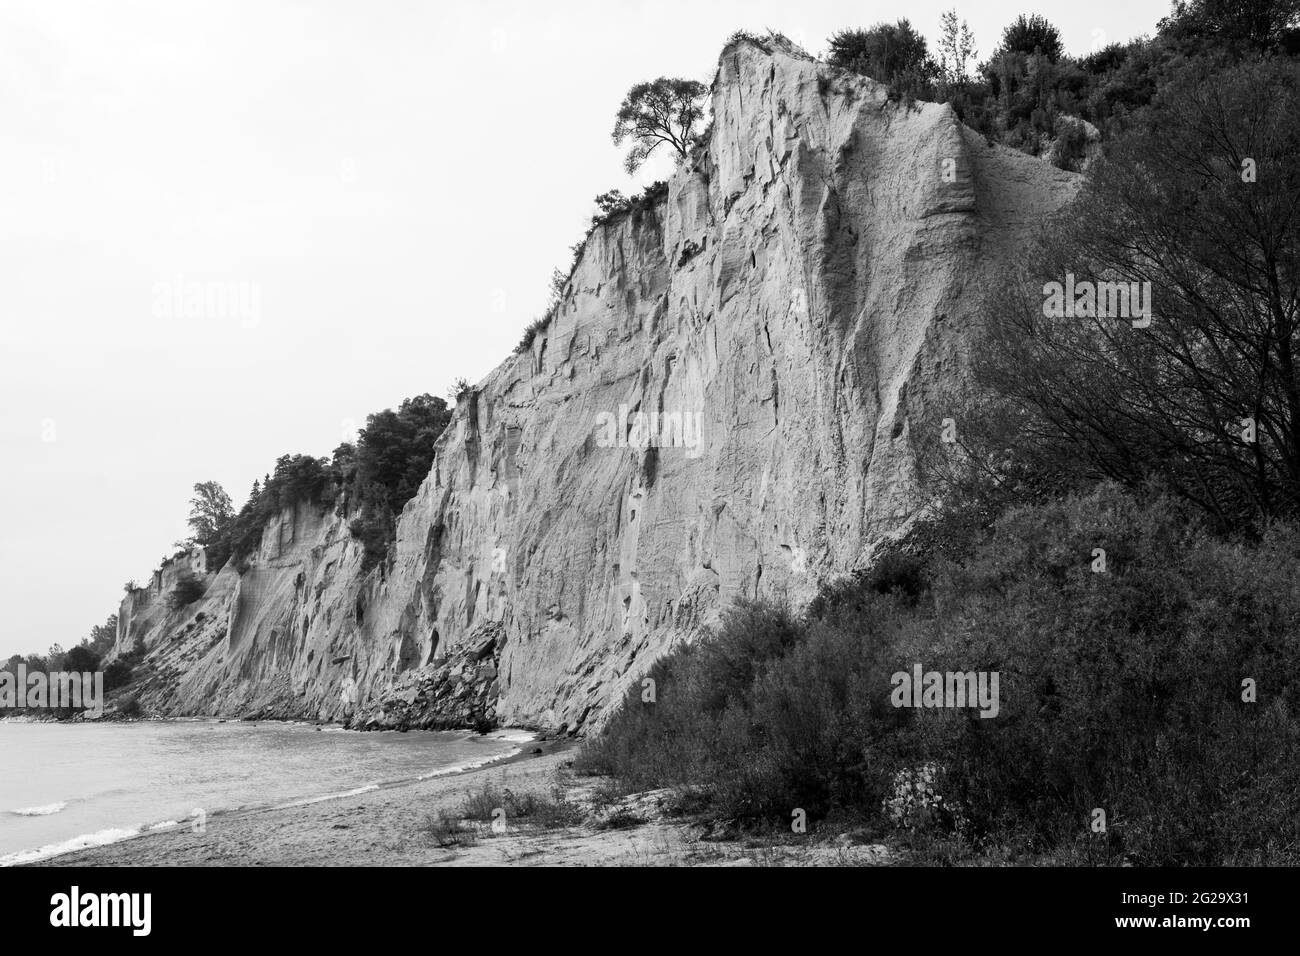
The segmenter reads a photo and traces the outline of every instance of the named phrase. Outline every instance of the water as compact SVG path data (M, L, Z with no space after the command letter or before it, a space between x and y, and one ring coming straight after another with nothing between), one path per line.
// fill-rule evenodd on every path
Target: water
M189 721L94 724L0 722L0 866L119 840L156 826L191 826L197 808L209 815L241 808L286 805L477 766L516 752L528 735L514 731L481 736L457 732L362 733L296 724Z

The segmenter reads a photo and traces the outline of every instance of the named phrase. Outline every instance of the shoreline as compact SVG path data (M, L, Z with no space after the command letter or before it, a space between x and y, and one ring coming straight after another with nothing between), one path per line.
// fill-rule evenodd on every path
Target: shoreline
M895 849L846 834L810 838L778 833L711 835L713 828L674 812L668 791L653 791L614 798L602 794L601 778L575 777L571 770L577 740L536 740L519 752L471 769L376 787L311 802L237 811L209 817L202 833L185 826L146 832L120 841L20 864L39 867L378 866L875 866L899 862ZM544 815L495 820L502 808L493 809L490 822L483 802L489 791L506 806L519 806L511 800L530 797L566 811L548 820Z
M205 818L206 826L210 827L261 814L287 812L366 794L381 794L427 783L450 780L501 767L532 757L569 750L577 743L572 739L544 740L534 731L522 728L501 728L480 736L465 727L462 731L470 737L492 738L510 747L510 751L481 759L467 765L446 767L411 776L384 780L347 790L288 799L274 803L212 810ZM59 842L6 853L0 868L51 865L61 865L65 858L90 856L129 844L173 834L191 832L192 820L154 820L135 827L109 827L75 836ZM129 721L133 723L260 723L265 722L199 717L181 718L147 718ZM288 720L266 720L272 724L314 727L319 731L369 733L332 723ZM103 841L60 849L62 845L91 840L114 833ZM29 720L18 716L14 723L64 723L69 721ZM112 721L115 726L125 721Z
M321 828L328 822L327 831L358 829L361 822L342 824L338 821L379 808L386 812L366 826L367 838L375 842L390 829L385 819L392 811L405 809L405 816L419 816L434 808L421 805L422 798L432 798L444 804L451 798L460 801L479 784L496 783L490 776L498 773L536 784L540 774L550 778L577 745L574 739L548 740L534 739L521 743L513 753L491 759L476 766L376 784L351 791L266 806L214 812L207 819L205 833L194 833L188 824L146 830L106 844L68 851L14 865L18 867L179 865L238 865L245 862L267 865L367 865L362 861L340 860L350 849L336 845L341 839L357 848L349 835L326 840ZM278 841L273 837L295 829L307 831L308 840ZM242 860L237 850L247 842L257 845L257 852ZM521 774L507 773L521 764L527 771Z

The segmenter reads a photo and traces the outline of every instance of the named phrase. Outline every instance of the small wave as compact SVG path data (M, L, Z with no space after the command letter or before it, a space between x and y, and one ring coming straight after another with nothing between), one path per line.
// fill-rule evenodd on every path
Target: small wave
M514 748L506 753L476 758L458 762L429 773L420 775L415 778L419 782L439 777L452 775L479 768L516 756L521 752L521 748Z
M45 816L57 813L65 809L69 804L65 801L44 805L11 810L10 813L19 816Z
M75 851L111 844L138 835L140 828L113 828L79 836L58 843L50 844L34 849L21 851L0 857L0 867L12 866L44 859Z
M536 740L536 734L527 730L516 728L506 728L491 732L487 735L489 738L511 743L527 743Z
M349 790L301 799L275 805L270 808L275 810L301 807L340 798L362 794L380 789L379 784L371 784Z

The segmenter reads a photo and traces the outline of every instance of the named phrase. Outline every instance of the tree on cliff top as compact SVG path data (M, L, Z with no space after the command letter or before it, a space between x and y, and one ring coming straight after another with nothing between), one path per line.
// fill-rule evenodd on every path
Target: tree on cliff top
M1004 29L1000 46L994 55L1009 53L1021 53L1027 55L1040 54L1053 61L1059 60L1064 51L1059 30L1042 16L1036 14L1026 15L1022 14Z
M427 394L423 394L403 401L396 411L389 409L370 415L354 446L343 445L335 452L334 467L349 488L349 509L355 516L349 526L351 533L363 544L365 551L363 566L367 570L382 560L395 535L396 517L415 494L432 467L436 442L451 419L452 411L444 399ZM469 390L473 387L463 378L458 380L454 390Z
M1161 93L1146 122L1118 140L1071 207L1047 227L1020 281L1000 284L987 308L989 337L976 364L981 377L1005 402L1011 439L975 449L974 462L1005 461L996 483L1003 488L1007 474L1089 481L1102 476L1136 489L1153 479L1210 514L1216 528L1261 528L1268 518L1300 516L1300 180L1300 62L1266 57L1217 72L1195 61L1182 69ZM1049 307L1050 291L1068 283L1074 291L1069 313ZM1130 309L1115 306L1120 287L1127 288ZM1131 321L1133 298L1145 302L1144 313Z
M703 101L708 89L702 83L686 79L661 77L651 82L644 82L631 87L618 112L612 138L615 144L621 146L625 140L631 139L632 146L625 160L625 168L629 174L635 173L658 146L665 143L671 146L681 158L685 157L695 138L694 126L703 116Z
M928 85L939 70L929 55L925 38L904 18L894 24L880 23L866 30L842 30L830 38L829 63L833 66L862 74L890 87L890 98L903 98L928 95Z
M218 482L208 481L193 485L195 497L191 499L191 509L188 524L193 531L193 542L206 547L210 545L221 536L235 515L231 499Z
M450 420L452 413L444 399L427 394L423 394L403 401L396 411L389 409L368 416L365 427L360 430L355 449L356 488L376 484L385 489L388 507L396 514L415 494L432 467L435 443Z
M1175 0L1171 14L1159 22L1159 35L1185 50L1278 51L1293 55L1300 51L1300 31L1296 28L1300 19L1300 0Z
M977 53L974 36L965 20L959 23L955 9L942 13L940 18L941 28L939 44L940 53L939 72L945 83L952 85L962 85L968 80L968 64L973 62Z

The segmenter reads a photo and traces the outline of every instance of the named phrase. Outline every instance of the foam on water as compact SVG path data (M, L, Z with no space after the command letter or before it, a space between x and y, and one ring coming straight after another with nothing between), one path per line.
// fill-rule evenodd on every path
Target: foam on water
M65 809L69 804L65 801L45 805L11 810L9 812L18 816L45 816L60 812Z
M66 853L110 844L136 835L141 831L137 828L111 828L93 833L79 836L58 843L50 844L34 849L21 851L0 857L0 867L4 867L33 862Z
M517 754L534 735L521 730L504 730L480 736L465 732L359 732L309 725L188 720L105 724L0 722L0 753L5 753L6 773L0 776L0 809L0 838L0 866L29 862L123 840L143 833L187 827L200 812L209 818L246 809L298 807L473 769Z

